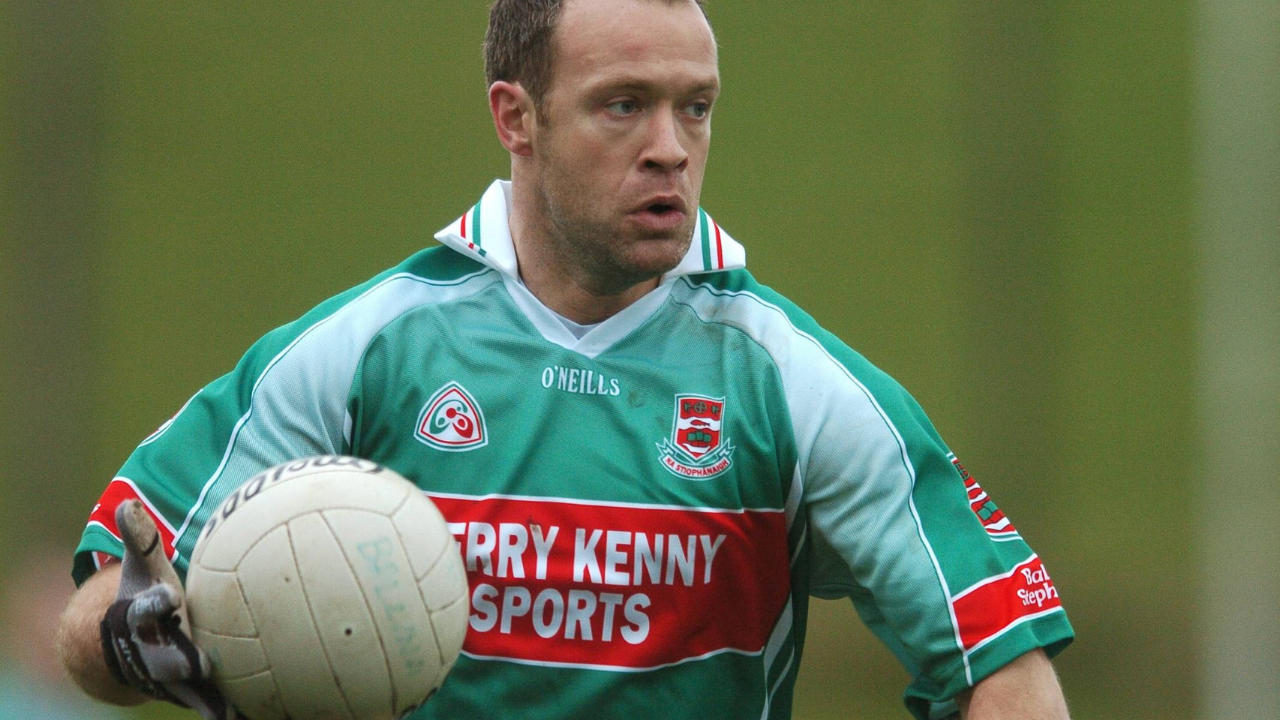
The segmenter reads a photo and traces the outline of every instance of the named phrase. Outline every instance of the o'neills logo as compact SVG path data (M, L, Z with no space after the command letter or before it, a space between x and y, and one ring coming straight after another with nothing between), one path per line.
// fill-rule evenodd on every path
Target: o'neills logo
M504 496L475 497L427 493L445 517L462 553L469 581L471 612L463 652L472 657L506 659L530 664L574 666L608 670L648 670L726 652L761 654L790 596L790 574L785 513L780 509L722 509L598 502L571 499Z
M417 439L435 448L447 451L465 451L487 446L488 436L482 412L477 402L458 382L451 381L439 389L426 403L419 417L415 433Z
M706 479L722 473L731 466L732 443L722 436L722 426L725 409L725 398L713 398L695 395L682 394L675 397L675 411L671 437L658 444L662 464L671 472L682 477L692 479Z

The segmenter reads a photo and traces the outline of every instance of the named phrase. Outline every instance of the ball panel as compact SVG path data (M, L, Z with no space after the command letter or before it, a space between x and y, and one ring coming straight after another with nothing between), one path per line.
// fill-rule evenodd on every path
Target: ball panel
M420 703L434 687L443 662L431 633L431 626L425 605L414 578L408 558L391 518L357 510L339 509L325 511L323 515L342 548L343 554L358 580L372 610L382 638L396 693L396 715Z
M290 521L289 527L298 568L320 636L341 691L354 715L368 720L393 717L392 708L393 697L390 676L378 630L360 587L349 566L342 559L342 550L321 514L313 513Z
M189 616L193 627L223 636L256 637L257 633L256 627L245 603L237 576L232 572L223 572L211 570L201 565L193 564L189 569L186 581L186 591Z
M417 494L416 489L406 481L389 473L374 475L343 469L324 468L320 470L308 469L304 475L276 485L269 482L255 491L240 489L218 509L216 525L211 519L198 547L199 563L211 569L228 571L236 569L236 563L256 540L280 525L296 517L322 509L338 507L356 507L388 515L396 511L410 494ZM211 538L217 538L219 542L207 542ZM267 495L271 498L269 502L262 501Z
M428 608L432 611L439 610L451 605L468 594L467 580L460 551L455 541L450 536L445 552L453 555L445 555L427 575L418 581Z
M347 718L387 720L421 704L440 683L455 662L468 626L469 602L461 555L445 520L425 494L387 468L355 458L321 457L290 462L256 475L230 495L206 522L194 552L186 583L195 639L215 657L215 679L231 701L256 720Z
M452 547L456 550L456 545L448 529L447 523L434 504L425 495L415 491L392 517L408 556L415 579L420 579L430 571L446 549Z
M448 658L456 658L462 648L468 626L470 607L469 600L464 590L463 596L458 598L454 603L431 613L431 621L438 647L443 657ZM439 678L442 683L447 669Z
M256 674L270 670L270 665L259 641L255 638L230 637L196 629L193 633L193 641L207 653L212 663L215 674L224 679L234 679Z
M353 718L335 685L334 675L315 629L307 599L294 561L288 526L280 526L266 535L241 560L237 573L280 694L280 703L290 717L320 720L324 718ZM236 707L258 699L237 697L229 687L224 692Z
M241 713L255 720L289 720L289 716L280 703L279 694L270 671L232 680L219 680L218 685L226 698L230 699Z

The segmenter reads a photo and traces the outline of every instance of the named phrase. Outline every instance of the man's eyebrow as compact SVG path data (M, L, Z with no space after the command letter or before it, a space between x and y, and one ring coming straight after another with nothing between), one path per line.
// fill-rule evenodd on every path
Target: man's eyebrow
M619 76L617 77L604 78L590 83L594 91L629 90L651 91L660 84L652 80L631 76ZM710 91L719 91L720 85L718 78L707 78L683 90L684 93L698 93Z

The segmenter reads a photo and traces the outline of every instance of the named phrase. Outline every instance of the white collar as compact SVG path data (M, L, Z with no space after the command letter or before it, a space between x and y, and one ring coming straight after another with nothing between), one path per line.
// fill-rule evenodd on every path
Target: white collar
M508 220L511 206L511 182L496 179L485 192L478 203L455 221L434 236L438 241L512 278L519 278L516 254ZM687 253L677 266L663 276L662 283L684 275L733 270L745 267L746 255L745 248L732 238L700 207L693 240Z
M662 277L658 287L631 305L592 328L581 337L575 337L551 310L541 303L520 281L515 249L508 222L511 205L511 185L509 181L495 180L476 205L434 236L441 243L502 273L505 286L515 303L546 340L592 359L635 330L663 304L670 293L671 281L685 275L732 270L745 267L745 249L718 226L710 216L700 208L690 249L678 265Z

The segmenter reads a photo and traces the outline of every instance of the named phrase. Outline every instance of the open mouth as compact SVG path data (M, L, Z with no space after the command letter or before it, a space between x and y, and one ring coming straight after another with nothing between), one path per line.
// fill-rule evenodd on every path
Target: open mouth
M653 202L642 205L631 215L632 219L652 231L665 233L681 226L685 219L685 212L683 203L679 198L671 197L658 198Z

